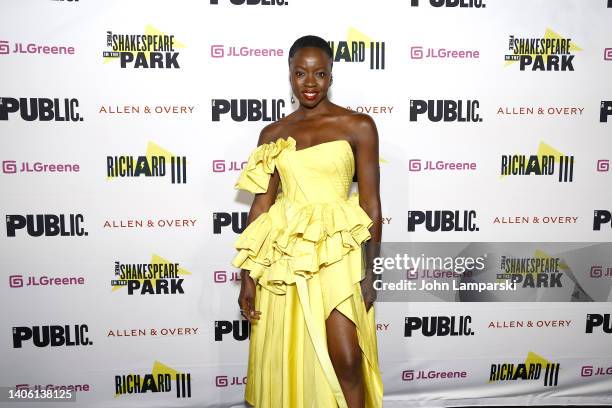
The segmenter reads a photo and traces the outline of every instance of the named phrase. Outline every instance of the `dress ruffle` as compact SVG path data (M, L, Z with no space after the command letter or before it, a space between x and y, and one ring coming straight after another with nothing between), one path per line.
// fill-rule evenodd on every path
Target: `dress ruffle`
M359 205L358 194L354 193L347 200L321 203L293 203L281 197L266 212L262 213L247 226L234 245L239 251L232 261L233 266L250 271L249 275L267 289L280 293L284 291L283 285L295 283L294 274L299 274L307 279L320 270L321 266L327 266L341 260L349 252L360 247L363 242L371 238L369 228L374 224L366 212Z
M293 138L289 137L286 139L280 138L273 142L262 144L255 148L248 158L246 167L242 171L237 182L235 183L234 188L246 190L255 193L263 193L267 191L270 178L275 169L275 159L285 149L295 150L296 142Z

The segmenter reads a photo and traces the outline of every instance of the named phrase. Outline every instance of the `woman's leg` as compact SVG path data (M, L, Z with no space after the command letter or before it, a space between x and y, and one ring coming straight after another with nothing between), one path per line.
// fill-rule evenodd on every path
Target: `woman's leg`
M336 309L333 309L326 321L327 343L330 357L344 395L349 408L365 408L365 393L362 369L362 354L359 346L356 326L352 321Z

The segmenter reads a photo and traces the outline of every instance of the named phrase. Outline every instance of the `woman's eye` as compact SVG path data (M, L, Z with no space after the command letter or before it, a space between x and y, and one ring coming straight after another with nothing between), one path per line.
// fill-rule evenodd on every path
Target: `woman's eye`
M324 77L325 75L325 73L324 72L320 72L318 73L319 77Z

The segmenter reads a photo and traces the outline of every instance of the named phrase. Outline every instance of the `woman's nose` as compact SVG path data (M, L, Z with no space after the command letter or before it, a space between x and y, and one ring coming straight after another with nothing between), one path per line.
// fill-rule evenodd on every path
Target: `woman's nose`
M305 85L312 85L312 86L316 85L316 81L314 75L306 75L304 82Z

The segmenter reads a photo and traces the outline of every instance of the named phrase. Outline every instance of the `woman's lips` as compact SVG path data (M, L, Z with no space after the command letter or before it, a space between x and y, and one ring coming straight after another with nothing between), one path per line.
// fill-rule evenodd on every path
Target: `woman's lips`
M316 99L317 96L319 92L317 91L303 91L302 93L305 99L310 101Z

